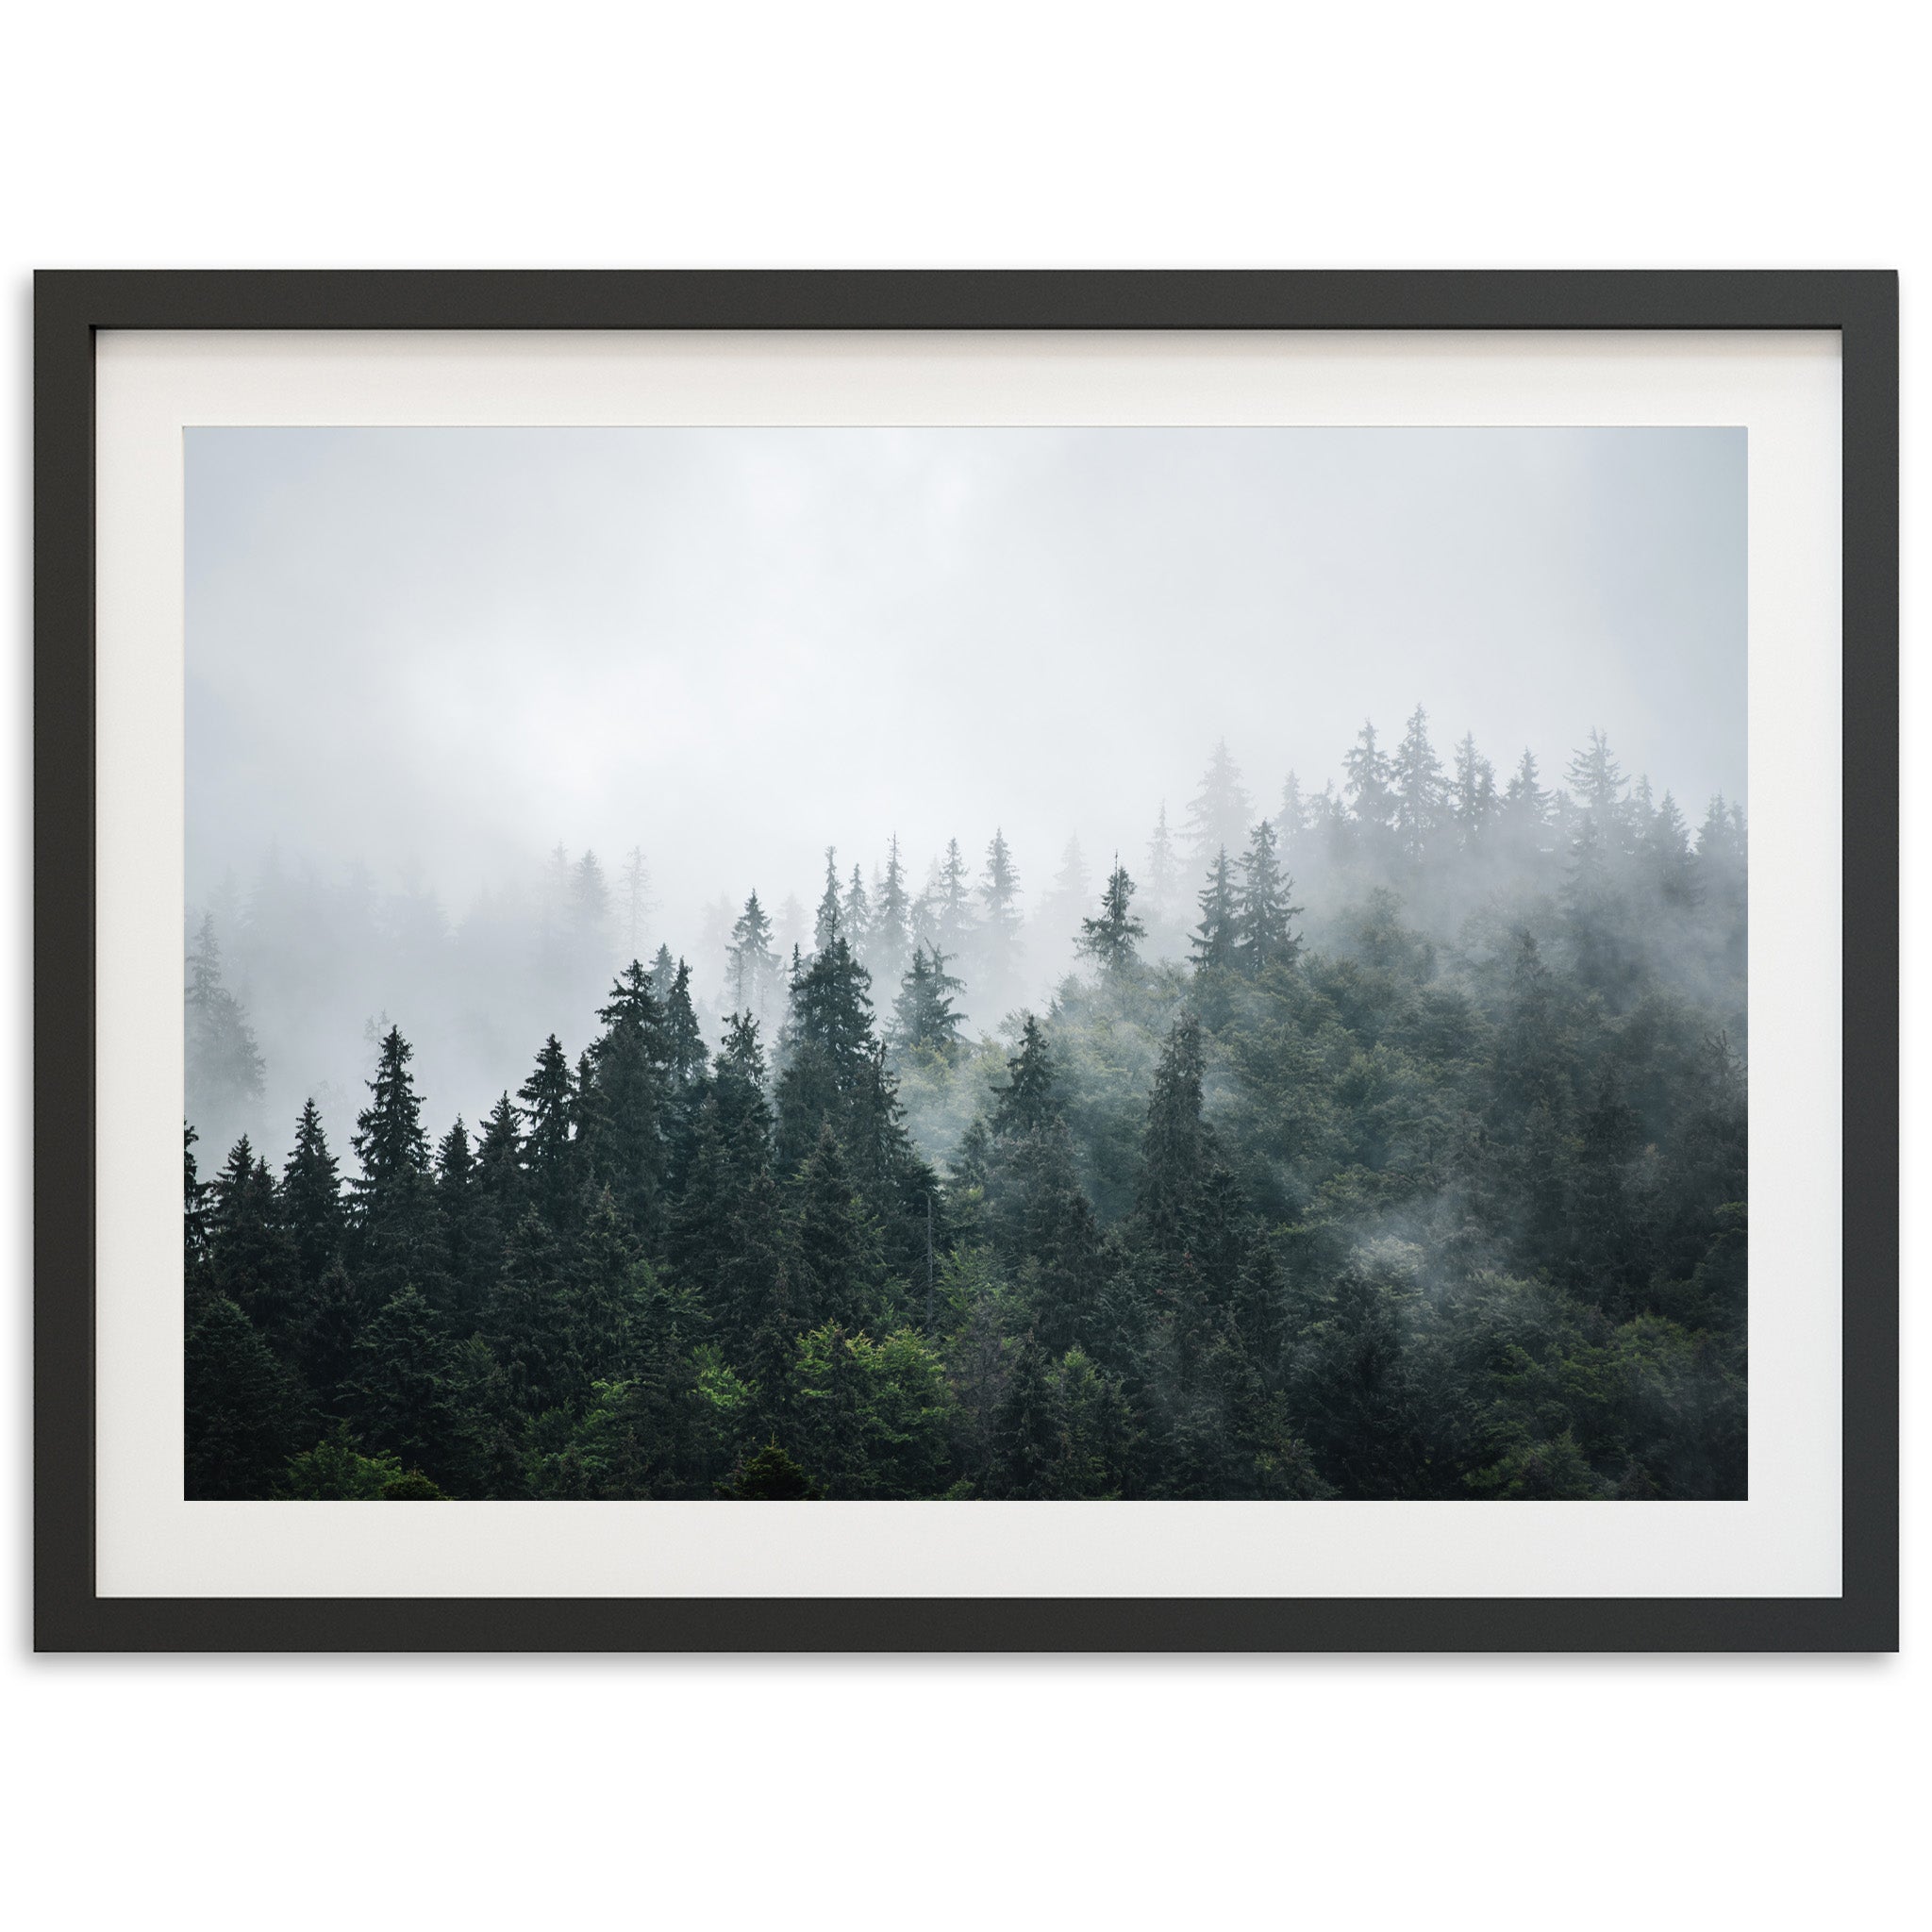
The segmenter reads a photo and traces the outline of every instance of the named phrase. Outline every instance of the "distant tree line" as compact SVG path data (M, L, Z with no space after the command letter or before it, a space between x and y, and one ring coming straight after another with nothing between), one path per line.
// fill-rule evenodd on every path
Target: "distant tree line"
M1018 868L997 834L975 882L955 841L921 894L908 892L894 843L874 886L831 856L811 932L783 951L755 892L729 933L725 1022L708 1031L688 964L641 944L600 996L595 1038L574 1061L552 1034L519 1090L432 1142L402 1030L382 1029L345 1179L313 1100L277 1168L242 1135L205 1178L193 1125L261 1089L262 1059L207 925L190 960L186 1209L188 1493L220 1497L1685 1498L1745 1493L1745 824L1714 801L1694 839L1673 799L1628 781L1597 734L1550 790L1527 753L1504 783L1467 738L1445 771L1419 710L1391 753L1365 727L1335 787L1256 816L1224 746L1174 840L1162 810L1138 882L1117 855L1097 889L1052 891L1024 930L1064 934L1070 969L1044 1008L971 1030L965 1011L1022 934Z

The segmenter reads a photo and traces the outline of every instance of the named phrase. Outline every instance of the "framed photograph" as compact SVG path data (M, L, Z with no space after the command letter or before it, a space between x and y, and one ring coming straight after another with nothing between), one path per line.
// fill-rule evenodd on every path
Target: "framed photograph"
M1885 1650L1897 1622L1897 285L1890 274L51 274L36 282L36 1639L42 1649Z

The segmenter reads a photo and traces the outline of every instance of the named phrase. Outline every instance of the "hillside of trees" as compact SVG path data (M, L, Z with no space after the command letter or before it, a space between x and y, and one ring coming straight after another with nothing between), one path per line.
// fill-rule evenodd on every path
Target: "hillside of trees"
M1181 824L1090 881L1076 849L1024 919L1017 861L996 833L975 875L956 842L914 894L893 842L871 881L832 856L815 919L791 940L754 892L725 935L712 1005L686 962L647 944L633 897L628 964L580 993L596 1029L575 1058L552 1032L515 1091L437 1132L399 1024L375 1028L374 1071L343 1151L310 1098L281 1158L217 1126L259 1108L265 1069L249 1011L225 980L216 920L201 922L189 964L185 1190L188 1495L292 1498L1710 1498L1746 1493L1745 823L1715 800L1693 836L1674 798L1627 780L1598 734L1549 788L1527 752L1505 779L1466 738L1444 769L1419 709L1391 750L1366 726L1335 785L1257 812L1222 748Z

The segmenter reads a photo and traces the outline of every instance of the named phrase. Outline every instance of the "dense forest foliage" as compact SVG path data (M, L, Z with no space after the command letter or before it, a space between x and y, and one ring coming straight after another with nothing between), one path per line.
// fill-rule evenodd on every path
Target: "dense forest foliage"
M1548 790L1528 753L1505 781L1467 738L1444 770L1419 709L1391 751L1366 726L1335 786L1256 814L1224 749L1173 835L1163 810L1137 878L1119 856L1091 888L1075 849L1025 922L1015 858L996 834L976 880L956 843L913 895L893 845L872 885L831 857L812 931L785 948L754 892L728 934L722 1018L709 1023L687 965L659 945L587 995L598 1030L575 1060L553 1032L517 1091L432 1139L403 1030L382 1028L346 1174L312 1100L278 1169L243 1134L205 1175L195 1130L261 1093L262 1059L207 921L190 958L186 1184L187 1488L197 1498L1671 1498L1742 1496L1746 1464L1745 845L1742 814L1713 800L1694 838L1674 799L1627 781L1598 734ZM1026 946L1058 983L1037 1009L1007 1010Z

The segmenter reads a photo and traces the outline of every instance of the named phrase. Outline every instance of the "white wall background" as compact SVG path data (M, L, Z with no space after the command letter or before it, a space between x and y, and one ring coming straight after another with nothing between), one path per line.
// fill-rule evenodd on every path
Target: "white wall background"
M0 1327L8 1622L0 1705L0 1868L14 1923L66 1929L192 1918L208 1928L669 1923L1572 1924L1890 1924L1923 1912L1924 1741L1932 1709L1914 1582L1925 1432L1907 1427L1907 1658L1900 1660L690 1661L32 1660L26 1654L28 477L28 270L68 266L907 265L1898 266L1906 272L1907 639L1925 538L1913 514L1929 246L1912 15L1904 5L1849 4L1797 24L1749 5L1391 5L1357 9L1225 5L731 6L222 5L38 7L11 21L0 126L0 325L7 332L0 558L15 647L1 686L9 1026L0 1033L0 1164L9 1313ZM1907 870L1924 850L1925 784L1907 765ZM1907 899L1907 973L1922 973L1925 893ZM1923 1388L1924 1327L1907 1310L1907 1397ZM1907 1087L1932 1073L1923 1024L1907 1024ZM1907 715L1924 729L1924 682L1907 649ZM1924 1274L1924 1241L1907 1232L1907 1294ZM1907 1175L1921 1173L1922 1123L1907 1115Z

